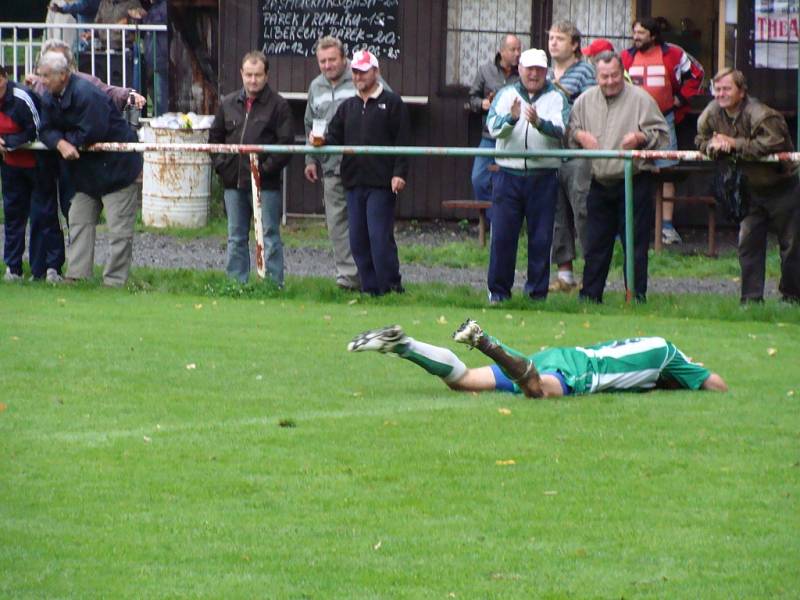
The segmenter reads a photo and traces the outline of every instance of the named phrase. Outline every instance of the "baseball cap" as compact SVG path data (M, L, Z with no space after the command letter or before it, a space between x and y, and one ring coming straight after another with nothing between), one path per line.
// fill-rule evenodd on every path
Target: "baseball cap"
M359 50L354 53L351 63L351 69L362 71L368 71L372 68L378 68L379 66L378 59L373 54L366 50Z
M615 51L613 44L609 40L600 38L595 40L588 46L581 49L581 51L584 56L591 57L595 56L603 52L610 51Z
M532 67L537 67L548 68L548 60L545 52L540 49L531 48L523 52L520 56L519 65L527 68Z

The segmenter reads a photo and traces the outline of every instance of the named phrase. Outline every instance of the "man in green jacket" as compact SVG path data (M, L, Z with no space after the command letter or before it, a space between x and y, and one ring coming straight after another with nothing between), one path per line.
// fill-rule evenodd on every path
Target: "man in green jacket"
M747 179L748 210L740 226L738 253L741 269L741 303L763 301L768 231L776 232L780 248L781 262L781 275L779 290L784 301L800 303L800 186L797 163L782 162L777 163L745 162L742 168ZM732 157L752 161L777 152L791 152L793 148L786 121L779 112L748 96L746 79L741 71L725 68L714 77L715 100L708 105L698 120L698 134L695 141L700 151L714 158Z

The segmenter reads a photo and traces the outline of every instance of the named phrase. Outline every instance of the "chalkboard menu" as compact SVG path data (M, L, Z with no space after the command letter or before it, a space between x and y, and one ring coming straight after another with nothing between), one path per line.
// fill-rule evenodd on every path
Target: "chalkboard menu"
M367 49L379 57L398 59L400 54L400 38L398 28L398 8L400 0L262 0L262 48L266 55L286 55L313 56L317 40L326 35L336 36L344 43L348 57L357 49Z

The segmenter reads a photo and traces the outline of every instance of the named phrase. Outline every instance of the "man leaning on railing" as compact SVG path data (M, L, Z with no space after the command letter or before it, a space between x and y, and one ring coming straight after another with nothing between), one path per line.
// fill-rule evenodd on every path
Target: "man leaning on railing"
M104 285L119 286L126 284L131 263L134 226L137 212L138 191L135 181L142 169L143 162L141 153L80 152L80 148L99 142L137 142L137 136L108 97L90 83L70 73L66 58L61 53L49 52L41 57L39 64L40 74L47 90L43 98L43 117L40 139L48 148L57 150L61 160L66 161L71 179L77 190L69 212L68 280L91 278L94 261L95 230L101 210L105 209L110 239L110 255L103 273Z
M781 275L779 290L785 302L800 302L800 183L798 179L798 164L790 162L767 163L761 162L745 162L741 167L746 178L742 184L748 189L739 191L749 199L746 213L740 225L738 253L741 269L741 303L763 302L768 231L777 233L781 259ZM714 77L715 100L709 104L698 119L698 134L695 141L700 151L714 158L730 157L753 161L775 153L793 151L791 137L784 117L778 112L748 95L746 79L741 71L725 68Z

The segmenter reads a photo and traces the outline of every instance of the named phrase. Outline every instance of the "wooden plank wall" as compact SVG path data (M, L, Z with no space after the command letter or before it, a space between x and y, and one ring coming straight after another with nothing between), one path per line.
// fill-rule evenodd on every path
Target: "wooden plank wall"
M429 96L428 106L409 106L413 132L413 144L423 146L476 146L480 137L480 121L464 110L465 90L444 90L444 72L446 0L402 0L400 7L400 60L381 59L382 75L396 92L408 96ZM411 172L407 188L400 196L397 213L400 218L435 218L454 215L442 213L441 200L469 198L471 193L470 173L472 160L467 158L419 157L411 160ZM260 3L256 0L220 0L220 85L222 94L226 94L240 87L239 61L245 52L258 45L261 24ZM274 89L285 92L306 92L310 81L320 73L314 58L271 56L269 85ZM299 155L291 162L288 183L288 209L289 213L322 214L321 185L313 186L302 178L303 160ZM306 103L293 100L292 105L297 133L302 136L302 117Z

